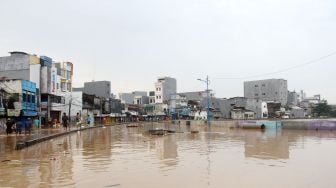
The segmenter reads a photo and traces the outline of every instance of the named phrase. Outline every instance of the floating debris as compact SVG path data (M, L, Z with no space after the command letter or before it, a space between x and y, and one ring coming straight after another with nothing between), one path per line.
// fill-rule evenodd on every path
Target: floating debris
M140 126L138 125L135 124L131 125L127 125L127 128L135 128Z
M120 184L113 184L115 185L110 185L104 187L116 187L122 185Z
M166 131L167 130L161 129L152 129L154 130L149 130L149 133L153 135L157 135L161 136L165 135Z

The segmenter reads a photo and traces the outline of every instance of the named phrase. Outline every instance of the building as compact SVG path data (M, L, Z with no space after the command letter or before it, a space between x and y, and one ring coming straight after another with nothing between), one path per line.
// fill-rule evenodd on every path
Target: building
M134 96L134 99L133 104L140 105L149 104L149 97L148 96L144 96L138 95L140 96Z
M55 119L59 121L61 117L60 115L64 107L64 97L61 96L60 84L60 80L57 74L57 69L54 64L51 58L44 56L40 56L40 57L23 52L19 52L10 52L10 56L0 57L0 77L11 80L26 80L32 82L36 84L36 102L38 110L38 114L42 117L41 122L45 124L45 125Z
M294 92L288 91L288 98L287 105L290 106L298 106L299 102L299 94L297 92L293 91Z
M60 87L61 91L64 92L70 92L72 91L72 87L73 71L73 63L69 62L62 62L60 63L54 63L55 66L57 70L57 75L59 75L59 78L60 86L56 86L59 87Z
M150 91L149 94L149 104L155 104L155 91Z
M84 84L84 88L83 93L90 95L94 95L97 97L108 99L110 98L111 94L111 82L109 81L94 81L92 82L85 82Z
M175 78L167 77L160 77L155 84L155 103L160 104L168 104L169 99L172 94L176 94L177 90L177 85L176 80Z
M269 101L280 102L282 106L286 106L287 105L288 97L288 91L287 80L281 79L266 79L268 80L264 80L250 81L244 82L244 96L245 98L256 99L264 101Z
M240 120L253 119L257 118L255 116L255 112L254 112L250 110L246 110L245 108L237 107L239 108L235 108L231 110L231 119Z
M169 113L172 115L173 119L177 119L181 117L186 117L190 115L190 109L188 106L188 101L185 95L178 94L175 94L171 95L171 98L169 102Z
M263 108L267 108L267 106L262 106L265 105L262 101L257 99L251 99L243 97L236 97L232 98L219 100L216 102L219 103L214 106L219 109L221 113L221 117L219 118L230 119L234 116L234 117L238 117L236 115L240 113L244 114L246 111L246 114L250 114L250 112L253 112L254 114L253 118L255 118L259 119L264 118L263 112L265 112L265 109L263 111ZM234 109L236 113L232 116L232 112ZM249 118L251 118L250 115Z
M147 92L145 91L134 91L130 93L121 93L119 94L119 98L123 104L137 104L133 102L136 100L134 100L136 96L139 97L143 96L147 96Z
M0 86L1 90L6 91L7 95L4 98L7 100L2 100L2 105L5 109L5 114L9 117L13 117L17 119L21 119L25 120L30 117L35 117L38 115L36 92L36 84L27 80L16 80L12 79L10 80L4 80L0 81Z

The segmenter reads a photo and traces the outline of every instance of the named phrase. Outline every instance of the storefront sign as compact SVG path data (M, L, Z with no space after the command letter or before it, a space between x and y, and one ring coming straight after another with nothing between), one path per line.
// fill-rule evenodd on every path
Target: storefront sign
M19 117L20 115L21 110L19 109L7 109L7 115L11 117Z

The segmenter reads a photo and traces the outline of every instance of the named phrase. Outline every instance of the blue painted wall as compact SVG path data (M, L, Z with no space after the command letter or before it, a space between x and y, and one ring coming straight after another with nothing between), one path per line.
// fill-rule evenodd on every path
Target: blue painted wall
M26 80L22 80L22 104L23 116L36 116L37 114L37 106L36 89L36 84L33 82Z

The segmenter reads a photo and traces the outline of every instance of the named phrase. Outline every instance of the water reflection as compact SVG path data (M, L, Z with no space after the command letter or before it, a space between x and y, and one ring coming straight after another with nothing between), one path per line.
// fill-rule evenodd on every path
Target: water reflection
M116 185L120 187L178 187L182 184L189 187L221 187L225 185L232 187L269 187L274 180L272 173L289 182L288 173L292 173L290 169L297 173L308 175L309 169L298 171L294 169L315 168L321 174L331 173L336 166L334 162L336 152L330 152L332 147L336 147L336 132L297 131L281 130L266 131L230 129L223 126L183 126L163 124L140 124L139 127L128 128L124 126L94 129L69 135L42 143L20 151L11 150L8 146L14 143L14 138L3 139L1 147L0 166L0 187L102 187ZM147 134L146 130L157 127L176 131L176 133L163 136L154 136ZM324 180L324 176L316 175L316 187L325 187L323 182L336 183L335 180ZM293 182L296 187L305 187L304 179L299 178ZM315 167L311 160L318 154L320 163ZM279 187L289 187L285 182L279 182ZM246 184L235 180L244 179L252 184ZM190 134L191 130L196 130L200 133ZM280 167L287 170L281 172L276 169ZM147 181L150 176L151 182ZM261 181L260 177L266 178Z

